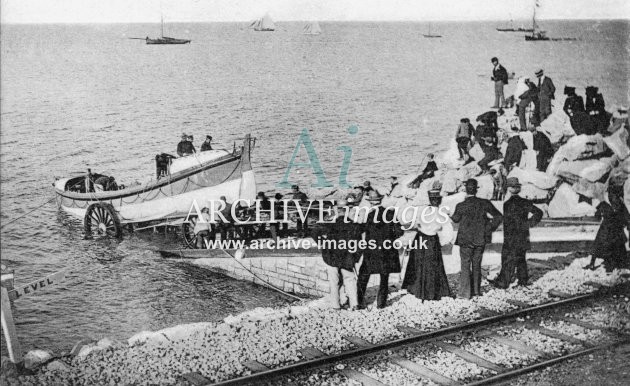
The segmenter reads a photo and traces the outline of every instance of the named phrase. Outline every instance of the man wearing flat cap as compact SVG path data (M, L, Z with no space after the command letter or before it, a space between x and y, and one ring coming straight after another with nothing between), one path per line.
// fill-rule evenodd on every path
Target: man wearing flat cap
M518 195L521 189L521 185L517 177L511 177L507 179L507 184L511 197L504 204L503 217L504 215L504 240L502 248L502 265L501 270L496 280L489 282L493 285L500 288L508 288L513 278L515 271L519 286L526 286L528 281L528 276L526 260L526 251L530 249L530 236L529 231L530 227L535 226L542 218L543 212L530 201Z
M491 242L491 235L501 223L502 215L489 200L476 197L479 183L474 179L470 179L465 182L466 196L465 200L457 205L451 218L455 223L460 223L455 244L460 247L461 268L460 275L460 283L458 297L467 299L481 295L481 262L486 243Z
M205 140L202 144L201 148L201 152L212 150L211 142L212 140L212 136L208 135L207 135Z
M543 69L539 69L535 74L538 79L539 100L540 106L540 122L544 121L552 113L551 100L555 99L555 93L556 89L552 81L549 77L545 76Z

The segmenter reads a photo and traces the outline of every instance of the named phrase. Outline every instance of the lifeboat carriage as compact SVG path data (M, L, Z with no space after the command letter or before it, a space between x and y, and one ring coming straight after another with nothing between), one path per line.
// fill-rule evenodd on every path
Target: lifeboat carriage
M57 204L60 209L83 220L85 234L87 238L94 236L121 237L124 224L137 230L144 224L154 224L143 229L159 226L182 226L186 243L191 243L190 239L192 228L185 220L195 199L201 208L210 200L217 200L224 195L230 203L240 199L254 200L256 195L256 184L250 156L256 140L248 134L244 139L243 145L230 151L224 149L210 150L179 158L166 154L156 155L156 179L142 185L125 187L121 185L117 190L102 191L95 181L105 175L89 173L79 176L60 179L54 182Z

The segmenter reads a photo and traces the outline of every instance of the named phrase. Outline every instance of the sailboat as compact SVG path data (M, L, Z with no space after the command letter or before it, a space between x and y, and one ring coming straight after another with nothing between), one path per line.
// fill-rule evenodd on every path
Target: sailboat
M540 29L535 19L536 15L536 8L540 6L537 0L536 2L533 11L532 24L532 28L531 35L525 35L525 41L546 41L551 39L546 35L546 31Z
M168 37L164 36L164 26L163 17L161 17L161 37L153 39L148 37L144 38L129 38L134 39L145 40L147 44L155 45L174 44L186 44L192 41L189 39L181 39Z
M254 29L256 31L274 31L275 29L275 25L269 14L266 14L261 18L252 22L249 27Z
M442 36L443 35L431 34L431 25L429 22L428 33L422 35L426 38L441 38Z
M319 24L316 20L305 25L303 29L303 34L312 35L318 35L321 33L321 29Z

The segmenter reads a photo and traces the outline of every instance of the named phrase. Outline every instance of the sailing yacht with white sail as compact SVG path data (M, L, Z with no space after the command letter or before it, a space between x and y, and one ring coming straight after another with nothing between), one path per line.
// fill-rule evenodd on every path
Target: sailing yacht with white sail
M305 25L303 29L303 34L310 35L317 35L321 34L321 28L318 22L316 20Z
M272 19L269 14L265 14L263 17L252 22L249 27L254 29L256 31L274 31L275 29L275 25Z
M432 34L431 31L431 25L429 22L428 33L422 35L426 38L441 38L442 36L443 35L436 34Z

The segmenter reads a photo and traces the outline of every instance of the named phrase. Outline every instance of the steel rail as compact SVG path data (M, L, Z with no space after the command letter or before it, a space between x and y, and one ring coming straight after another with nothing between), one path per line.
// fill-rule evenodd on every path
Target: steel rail
M626 339L624 340L595 346L565 355L527 366L517 369L508 371L477 381L467 383L468 386L482 386L494 384L505 381L509 379L551 366L567 360L575 358L598 351L623 345L630 344L630 339Z
M591 293L577 296L513 311L503 314L462 323L444 328L386 342L367 347L363 347L346 351L336 354L299 362L293 364L215 383L209 383L205 385L224 386L229 386L247 384L255 384L284 375L296 373L332 364L340 361L358 358L382 351L407 345L423 342L492 324L526 315L535 312L571 304L575 304L604 295L606 291L598 290Z

